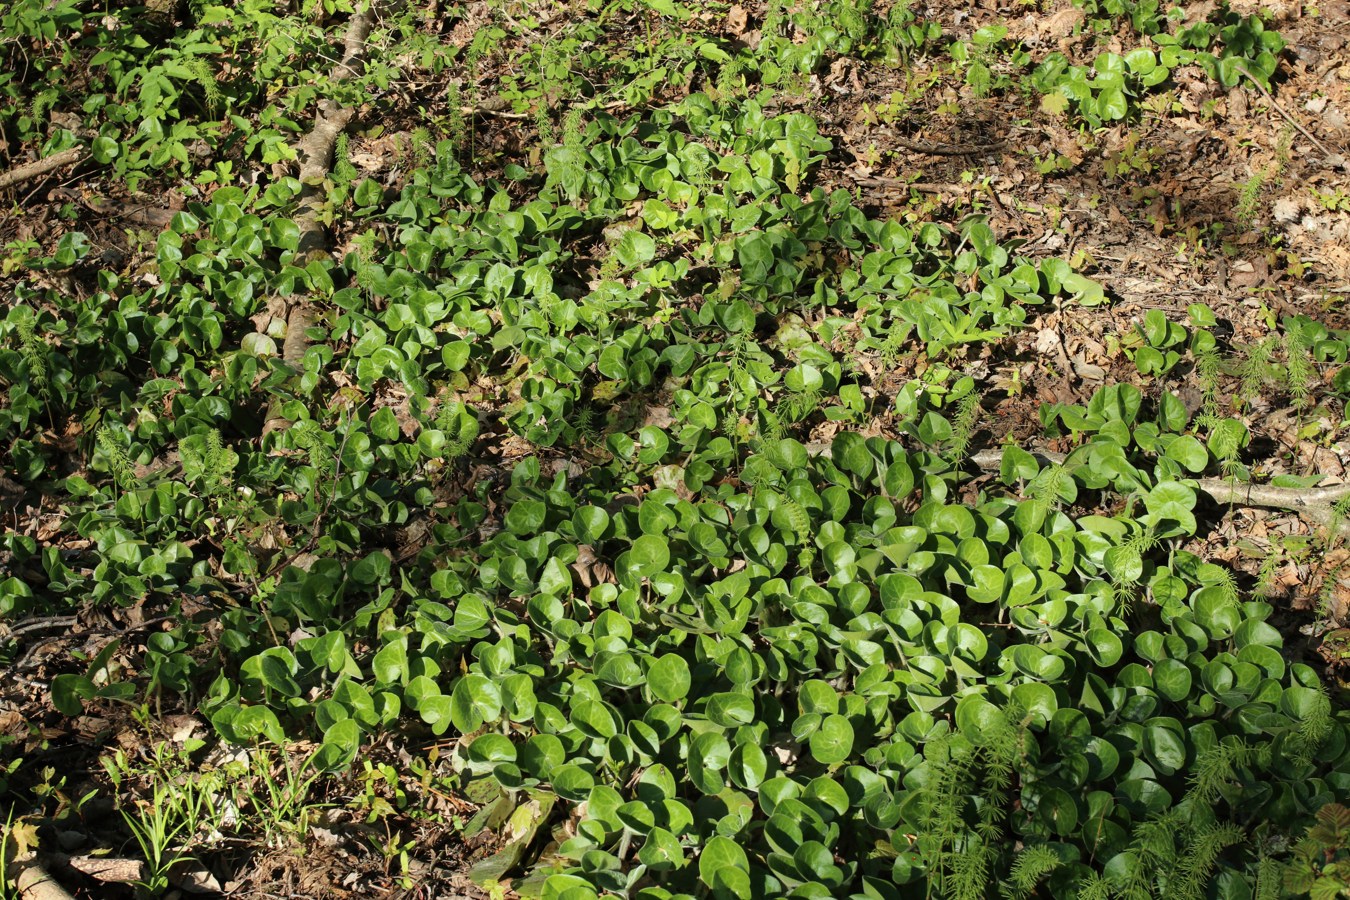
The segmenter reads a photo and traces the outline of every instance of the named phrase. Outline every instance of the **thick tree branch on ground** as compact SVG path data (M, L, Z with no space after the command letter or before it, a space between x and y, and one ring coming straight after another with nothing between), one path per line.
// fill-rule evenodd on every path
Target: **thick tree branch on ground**
M83 146L77 146L31 162L20 165L0 174L0 191L12 187L70 165L79 164L88 154L88 149Z
M301 230L299 252L303 255L315 250L324 250L327 242L319 218L322 207L327 198L323 185L331 170L337 139L355 117L355 111L325 100L320 102L314 125L296 146L300 167L298 176L303 186L295 219ZM338 84L358 75L358 66L365 52L368 38L375 21L374 0L370 0L363 10L353 15L343 39L344 54L333 71L332 80Z
M334 163L334 154L338 138L355 117L355 110L324 99L320 104L313 128L295 146L300 166L298 176L302 187L294 220L299 229L298 255L303 258L327 253L328 238L321 216L328 198L325 183ZM375 0L369 0L364 9L352 16L343 39L344 52L332 75L332 81L341 83L357 75L375 19ZM317 319L317 312L306 298L298 297L288 307L283 357L288 364L298 367L310 345L304 331ZM269 408L264 425L264 434L287 427L290 422L278 414L275 402Z
M300 163L298 177L303 186L299 197L297 211L294 220L300 230L298 251L303 256L317 251L321 253L326 252L327 240L324 224L319 220L322 209L327 199L324 183L332 168L337 139L354 118L355 112L349 108L336 107L327 100L321 102L314 126L296 147Z
M1267 508L1293 512L1309 522L1324 527L1330 527L1339 518L1334 508L1337 504L1350 498L1350 483L1308 488L1253 484L1218 478L1195 479L1198 490L1220 505ZM969 457L969 462L979 469L989 472L998 472L1002 465L1003 451L992 449L978 452ZM1028 451L1042 465L1062 465L1068 457L1064 454L1046 451ZM816 456L830 453L831 444L814 442L806 445L808 454Z
M20 900L74 900L73 895L52 877L32 852L12 859L9 864L10 872L17 873L15 879L16 897Z
M1197 488L1218 504L1276 509L1294 512L1309 522L1326 527L1331 525L1337 518L1334 508L1336 504L1350 497L1350 483L1322 487L1302 488L1244 483L1229 479L1202 478L1196 480ZM1003 455L999 450L986 450L972 455L971 462L985 471L997 471L1001 466ZM1037 451L1032 454L1041 464L1062 464L1067 457L1063 454Z

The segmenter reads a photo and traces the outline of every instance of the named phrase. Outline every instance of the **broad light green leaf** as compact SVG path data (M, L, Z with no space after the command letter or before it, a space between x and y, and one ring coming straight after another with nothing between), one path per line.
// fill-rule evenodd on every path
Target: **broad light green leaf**
M847 759L852 751L854 740L854 729L848 719L841 715L836 714L825 716L818 730L810 737L810 751L816 761L826 765L832 765L840 763Z
M643 535L635 539L627 554L628 570L637 577L650 577L665 570L670 561L669 543L663 538L652 535Z
M652 694L658 699L670 703L676 703L685 698L691 686L691 676L688 664L683 658L675 654L664 654L653 663L648 673L647 685Z
M632 269L649 262L655 257L656 243L652 237L638 230L627 230L623 235L614 251L619 262L626 269Z
M719 835L708 840L701 852L698 860L700 879L710 887L714 887L716 874L724 869L733 868L749 872L749 862L744 850L736 843L730 839Z
M319 771L339 771L345 769L355 758L360 746L360 730L356 721L350 718L337 721L325 730L322 742L315 755L314 762Z

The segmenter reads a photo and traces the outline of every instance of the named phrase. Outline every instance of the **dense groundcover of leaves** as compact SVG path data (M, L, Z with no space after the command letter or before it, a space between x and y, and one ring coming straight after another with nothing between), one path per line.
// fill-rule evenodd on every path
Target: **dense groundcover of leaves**
M1287 662L1269 604L1240 593L1230 571L1179 549L1208 515L1193 478L1230 469L1249 437L1241 423L1121 384L1045 416L1079 439L1062 463L1007 447L998 476L973 488L967 458L975 384L944 365L1024 324L1041 303L1103 303L1102 289L1058 260L1023 260L977 219L958 229L869 218L846 192L814 188L813 172L832 146L812 118L751 97L744 78L812 73L836 43L917 50L939 33L898 15L858 34L837 10L840 27L807 44L766 37L747 59L712 37L684 36L687 64L741 80L633 113L580 104L531 170L517 164L483 178L459 143L441 141L396 190L335 168L330 212L352 237L343 254L301 253L297 179L212 187L156 236L153 264L135 273L101 267L78 232L31 266L0 329L0 440L18 481L62 498L61 539L5 536L14 566L42 575L0 582L5 616L153 604L176 623L148 640L139 674L120 681L75 659L51 684L52 703L69 716L88 704L153 696L200 709L228 743L317 741L316 768L341 771L375 735L452 737L463 793L483 803L528 803L571 824L519 887L547 898L634 897L1279 897L1292 844L1322 807L1350 791L1350 723L1309 666ZM1278 44L1243 19L1173 40L1190 58L1106 58L1092 74L1051 61L1035 70L1036 85L1100 120L1126 117L1130 99L1217 42L1205 68L1235 84L1234 59L1267 76ZM904 443L856 434L874 400L852 358L858 350L932 357L927 379L885 396L903 424ZM284 361L270 300L305 297L319 308L299 359ZM1170 369L1188 334L1178 323L1149 319L1139 371ZM1303 351L1345 356L1338 337L1303 320L1284 324ZM47 430L69 422L87 462L72 470ZM522 450L507 465L481 466L483 446L509 435ZM138 139L110 116L99 152L111 158ZM810 424L842 423L828 444L807 444ZM57 288L62 273L88 282L79 291Z

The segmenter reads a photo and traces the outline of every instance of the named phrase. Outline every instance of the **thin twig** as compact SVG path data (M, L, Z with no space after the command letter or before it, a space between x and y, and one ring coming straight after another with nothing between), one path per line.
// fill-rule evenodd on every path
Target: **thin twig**
M483 105L468 105L459 107L459 112L463 115L479 115L503 119L516 120L525 120L532 117L526 113L519 113L496 107ZM591 107L582 107L586 110L610 112L628 107L627 103L621 100L617 100Z
M1276 101L1271 92L1242 65L1238 64L1234 66L1238 72L1243 75L1260 91L1275 110L1292 126L1315 145L1328 157L1342 155L1333 152L1298 121Z
M93 629L45 638L34 643L14 665L13 669L22 670L34 667L35 663L33 659L42 648L54 645L60 645L72 640L87 640L97 637L111 637L111 640L101 645L105 647L114 641L119 641L136 632L148 629L165 622L175 620L175 616L161 616L119 629ZM75 617L69 617L73 623Z
M315 521L312 531L310 541L304 552L311 550L317 543L320 534L323 521L335 500L341 475L342 458L352 430L355 408L349 410L347 426L344 430L342 440L339 444L334 459L334 470L332 484L324 505Z
M494 109L482 106L461 106L458 111L463 115L479 115L497 118L515 120L525 120L530 118L529 114Z
M872 176L870 177L856 177L852 179L853 183L863 187L889 189L911 189L925 192L936 193L948 192L957 193L963 193L979 186L954 183L911 181L901 178L882 176Z
M1009 142L1005 140L987 144L937 144L915 141L898 137L893 139L894 143L903 149L926 155L943 156L960 156L977 155L1000 150L1006 147Z
M7 639L11 639L26 632L63 628L73 625L78 621L76 616L59 616L57 617L48 617L34 621L22 623L12 628L5 629L3 637Z

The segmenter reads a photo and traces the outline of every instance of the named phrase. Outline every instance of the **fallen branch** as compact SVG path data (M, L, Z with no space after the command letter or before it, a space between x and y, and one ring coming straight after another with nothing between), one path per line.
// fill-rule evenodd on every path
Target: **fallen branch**
M327 240L321 214L327 199L324 183L332 168L337 139L355 117L355 111L349 108L337 107L325 100L321 102L314 126L295 148L301 163L298 176L302 186L294 220L300 231L298 251L303 256L317 251L326 254Z
M299 229L298 255L302 258L327 254L328 242L322 215L328 196L324 186L332 168L337 140L355 117L355 110L325 100L320 102L313 127L295 146L300 164L298 178L302 185L294 221ZM352 16L343 39L343 56L336 66L331 80L340 83L356 76L375 20L375 1L369 0L364 9ZM298 367L310 345L305 331L317 318L317 309L303 296L288 306L286 312L287 328L282 355L288 364ZM278 413L274 401L269 407L263 427L264 434L287 427L290 422Z
M33 852L17 856L9 862L11 870L17 872L14 883L18 900L74 900L73 895L51 876Z
M1321 487L1304 488L1244 483L1232 479L1202 478L1195 481L1198 490L1208 496L1217 504L1285 510L1296 513L1307 521L1325 527L1331 526L1338 517L1334 508L1340 502L1350 497L1350 483ZM985 450L971 456L972 464L986 471L996 471L1001 468L1003 453L998 450ZM1061 465L1067 458L1065 454L1037 451L1032 454L1040 464Z
M74 616L53 616L27 620L12 628L10 628L0 623L0 637L6 640L11 640L21 634L32 631L65 630L78 623L78 618Z
M1243 483L1232 479L1202 478L1194 481L1199 491L1210 497L1216 504L1282 510L1295 513L1307 521L1325 527L1331 527L1339 517L1335 510L1337 504L1350 498L1350 483L1319 487L1305 488ZM1000 450L983 450L969 457L969 462L985 472L998 472L1001 468L1004 453ZM1029 451L1040 465L1063 465L1069 455L1047 451ZM831 451L831 444L814 442L806 445L807 454L814 456L826 455Z
M355 110L325 101L320 102L314 125L295 147L300 164L298 177L302 185L295 222L300 228L299 254L325 249L327 242L319 218L327 197L323 185L332 168L337 139L355 117ZM374 4L371 0L362 11L353 15L343 39L344 54L336 66L332 81L340 83L358 75L357 66L366 48L366 42L374 24Z
M0 191L47 174L61 168L81 162L88 155L88 150L83 146L76 146L44 158L20 165L0 174Z

